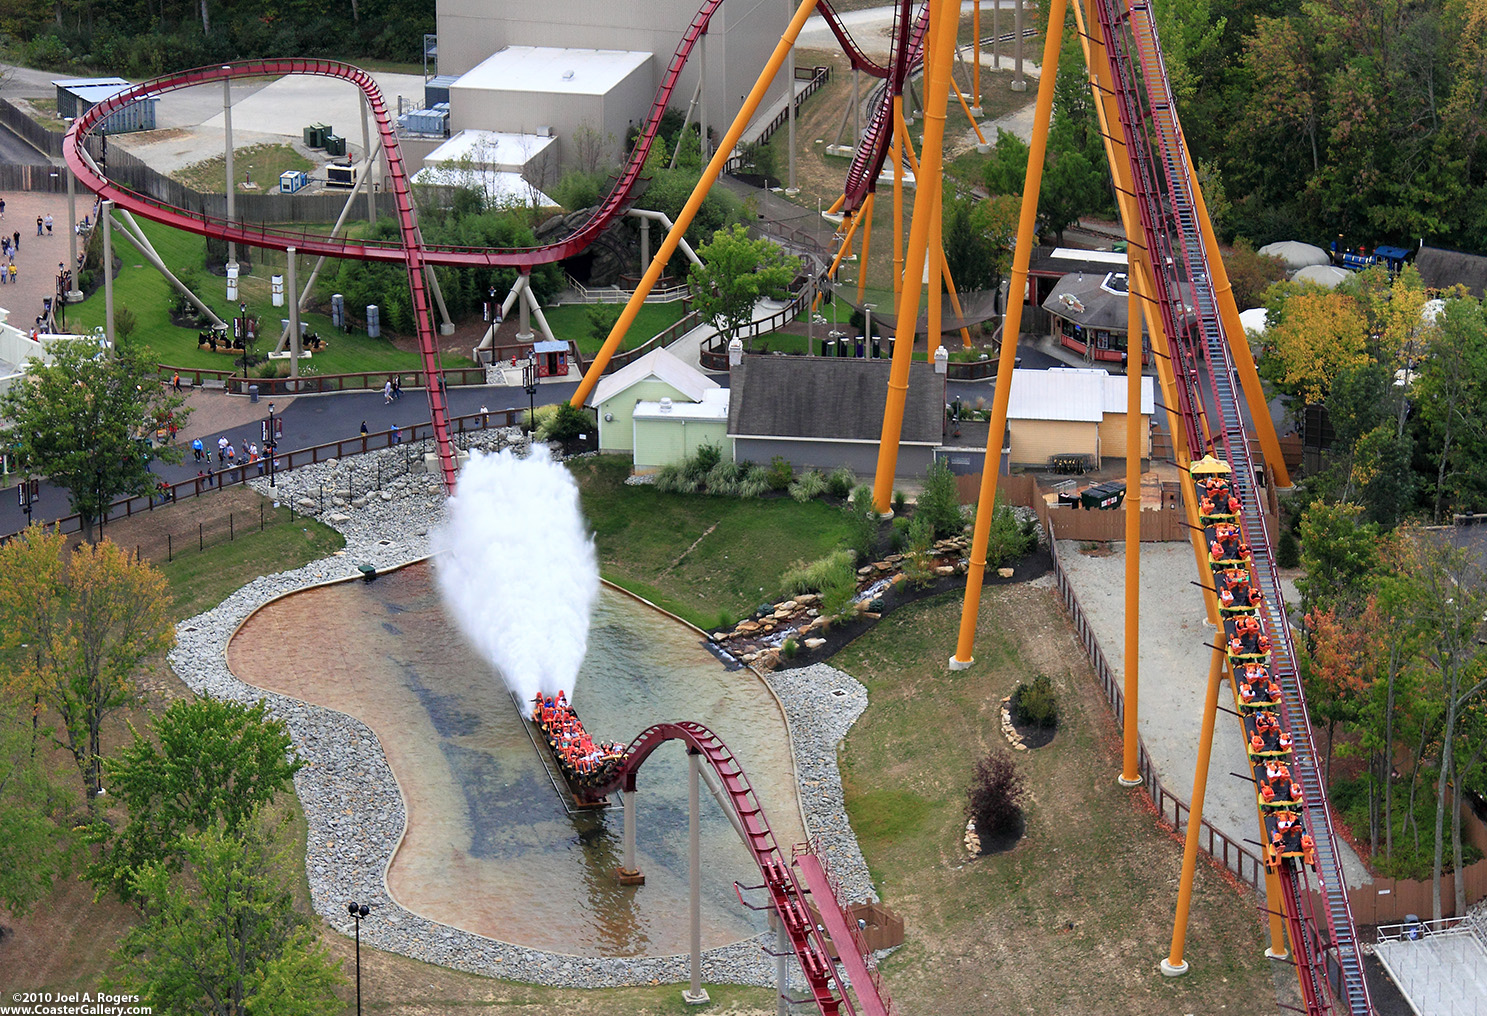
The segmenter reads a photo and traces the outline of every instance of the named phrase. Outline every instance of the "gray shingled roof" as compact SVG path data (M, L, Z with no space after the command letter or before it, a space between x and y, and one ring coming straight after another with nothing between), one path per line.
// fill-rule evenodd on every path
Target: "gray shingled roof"
M735 437L798 437L878 441L881 435L890 364L888 360L819 357L748 355L731 371L728 434ZM929 363L912 363L901 442L939 444L943 433L945 383Z
M1487 257L1427 246L1420 249L1415 260L1415 264L1426 286L1433 289L1442 289L1458 284L1464 284L1474 297L1482 298L1487 290Z

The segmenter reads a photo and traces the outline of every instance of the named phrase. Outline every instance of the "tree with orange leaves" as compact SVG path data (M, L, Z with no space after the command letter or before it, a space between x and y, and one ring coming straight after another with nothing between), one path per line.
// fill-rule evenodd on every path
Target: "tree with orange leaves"
M1371 362L1368 347L1368 323L1356 300L1347 294L1324 290L1310 283L1286 283L1273 287L1267 304L1271 323L1265 335L1265 342L1278 368L1277 381L1293 389L1309 403L1324 402L1334 377L1346 369Z

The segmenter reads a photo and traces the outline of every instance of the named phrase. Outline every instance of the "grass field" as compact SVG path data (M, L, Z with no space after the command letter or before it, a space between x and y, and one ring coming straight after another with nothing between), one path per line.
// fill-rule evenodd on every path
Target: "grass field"
M280 175L285 172L295 170L311 172L316 166L288 144L262 144L243 148L234 148L234 182L241 191L243 182L250 179L257 187L259 192L268 193L277 188ZM171 174L172 178L202 193L221 194L226 190L225 157L219 156L181 168Z
M605 339L592 336L587 315L588 305L570 304L543 310L557 340L574 340L585 357L596 355ZM680 320L684 315L683 302L678 301L670 303L643 304L621 346L621 351L635 348Z
M113 244L122 266L115 280L115 306L129 308L139 323L134 337L150 345L157 361L173 366L233 370L238 357L197 347L197 329L172 325L170 314L176 291L119 229L114 231ZM422 362L416 353L397 349L387 339L371 339L362 334L343 334L333 327L327 315L312 312L301 315L311 331L317 332L328 342L328 349L315 353L310 366L319 374L418 369ZM194 285L195 293L225 321L239 313L239 304L226 301L225 279L204 272L205 241L202 237L139 219L140 226L163 260L188 285ZM284 273L285 254L254 249L254 273L240 278L239 297L267 328L256 349L260 357L273 347L288 309L272 307L271 275ZM66 308L68 330L85 333L104 322L104 294L101 284L86 301ZM301 256L297 273L301 286L307 279L316 259ZM329 233L329 224L300 225L305 232ZM467 365L469 360L445 355L446 366Z
M801 504L787 498L747 501L729 498L659 493L649 486L625 486L630 464L613 456L577 461L571 467L580 484L584 512L593 527L602 571L607 578L706 629L732 622L764 601L777 598L779 576L795 560L820 558L846 539L847 527L841 510L818 501Z
M1167 979L1156 968L1168 947L1181 853L1179 842L1162 827L1141 791L1118 788L1119 734L1066 616L1051 589L1021 584L986 589L973 667L953 674L945 666L959 626L960 596L953 593L901 608L831 661L868 687L870 707L848 735L841 753L849 814L885 903L905 920L907 943L884 964L890 991L904 1013L1112 1014L1275 1012L1275 996L1253 893L1200 862L1187 943L1193 971L1185 978ZM999 729L1000 699L1041 672L1052 678L1060 699L1060 727L1052 744L1013 756L1029 790L1025 838L1009 853L971 859L963 849L965 791L977 759L991 749L1009 751Z

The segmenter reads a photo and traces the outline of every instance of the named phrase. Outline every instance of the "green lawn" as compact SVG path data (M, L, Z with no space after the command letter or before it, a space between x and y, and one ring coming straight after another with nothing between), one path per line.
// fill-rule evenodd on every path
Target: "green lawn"
M277 188L280 174L293 170L311 172L316 166L288 144L262 144L234 150L234 182L240 189L245 180L250 180L257 185L259 192L267 193ZM181 168L171 174L172 178L202 193L225 194L225 157L219 156Z
M818 501L801 504L787 498L759 500L659 493L649 486L625 486L630 466L626 458L604 457L577 461L570 466L581 488L583 511L593 527L603 576L705 629L732 622L766 600L778 599L780 574L795 560L819 558L842 543L847 537L846 519L839 509Z
M587 315L588 305L570 304L543 310L556 339L575 341L585 357L593 357L603 345L603 338L595 338L591 333ZM678 301L669 303L643 304L621 345L621 351L633 349L680 320L684 315L683 302Z
M1199 865L1187 943L1193 971L1182 979L1163 978L1156 965L1167 951L1181 857L1181 845L1158 825L1142 791L1118 788L1119 734L1070 624L1051 590L1023 584L985 589L973 666L951 673L945 663L956 642L961 604L959 591L903 607L836 655L830 663L856 676L868 689L870 706L846 737L841 756L848 813L884 902L906 921L907 943L882 965L894 1000L904 1012L1058 1014L1215 1013L1233 1003L1237 1012L1272 1012L1276 1001L1253 895L1205 863ZM977 759L991 749L1012 754L1029 792L1024 840L1010 852L971 859L963 848L965 793ZM1060 724L1054 742L1036 751L1011 753L1000 733L1000 699L1041 672L1051 676L1059 696Z
M112 234L117 257L123 264L115 280L115 306L128 308L139 321L135 337L149 344L157 361L173 366L233 370L236 357L197 347L197 329L173 326L170 315L176 292L119 229ZM416 352L399 350L386 339L369 339L363 334L340 334L326 315L312 312L301 315L311 330L325 338L329 348L315 353L311 363L316 373L327 374L419 369L421 361ZM238 313L238 305L227 302L225 279L205 273L205 241L202 237L136 218L143 231L167 265L189 285L194 276L196 294L225 320ZM240 277L239 300L270 327L257 346L260 357L272 348L288 308L272 306L270 276L284 273L285 256L282 252L253 250L253 274ZM66 308L68 330L85 333L104 323L104 293L101 284L86 301ZM299 281L302 286L314 264L314 258L300 257ZM329 224L303 224L298 227L307 232L329 233ZM467 359L445 356L446 366L467 365ZM335 267L329 260L321 278Z

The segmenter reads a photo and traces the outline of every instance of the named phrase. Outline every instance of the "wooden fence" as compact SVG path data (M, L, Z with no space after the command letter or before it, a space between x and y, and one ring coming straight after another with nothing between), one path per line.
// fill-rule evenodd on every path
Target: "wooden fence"
M1072 619L1078 635L1118 723L1123 722L1123 688L1107 659L1060 562L1055 534L1045 521L1045 530L1051 550L1058 593ZM1259 888L1264 878L1263 866L1259 858L1246 847L1231 839L1204 820L1199 834L1199 846L1217 862L1247 884ZM1143 780L1142 789L1154 804L1160 816L1179 832L1185 834L1190 809L1187 803L1165 788L1153 767L1144 742L1138 739L1138 771Z
M422 390L424 372L418 369L323 375L308 375L297 378L268 378L246 377L231 369L180 367L157 364L157 372L166 379L178 374L184 383L189 383L196 387L221 387L230 394L249 395L249 387L257 387L261 398L355 390L380 390L389 381L397 380L405 392ZM444 387L477 386L486 384L485 367L445 368L440 375Z
M1357 924L1374 926L1404 921L1407 916L1413 914L1428 918L1432 913L1432 883L1428 880L1416 880L1376 878L1372 883L1348 889L1349 904ZM1487 896L1487 858L1465 867L1464 876L1468 907ZM1442 897L1443 917L1461 916L1454 912L1454 874L1447 872L1442 875ZM1320 893L1312 892L1312 906L1320 912L1325 905Z
M821 65L810 68L796 68L796 79L801 80L803 71L808 76L807 84L797 91L795 101L797 120L798 124L799 109L806 99L827 82L831 78L832 70L830 66ZM775 132L787 123L789 116L788 104L770 123L766 125L755 140L755 144L762 145L767 144ZM744 157L736 151L725 164L724 173L734 173L744 165Z
M0 99L0 122L19 136L39 152L53 158L61 158L64 134L50 130L38 123L8 100Z
M197 477L170 484L148 494L131 496L113 502L104 522L130 517L188 497L197 497L212 490L235 485L269 473L281 473L327 460L384 448L399 447L403 449L402 469L388 472L390 477L409 471L437 448L431 424L425 423L280 453L271 465L267 456L258 464L233 466L213 472L212 478ZM463 447L468 441L466 435L487 429L517 426L527 410L507 409L454 417L449 420L453 440ZM47 523L66 535L81 531L81 517L74 514ZM0 537L0 543L19 534L13 532Z
M1048 506L1034 474L1014 474L999 477L998 488L1011 504L1033 509L1043 524L1056 534L1056 539L1098 542L1125 541L1125 511L1100 511ZM1175 510L1142 510L1141 515L1141 541L1146 542L1176 542L1188 540L1188 531L1183 513ZM963 475L956 478L961 504L976 503L979 495L980 475Z

